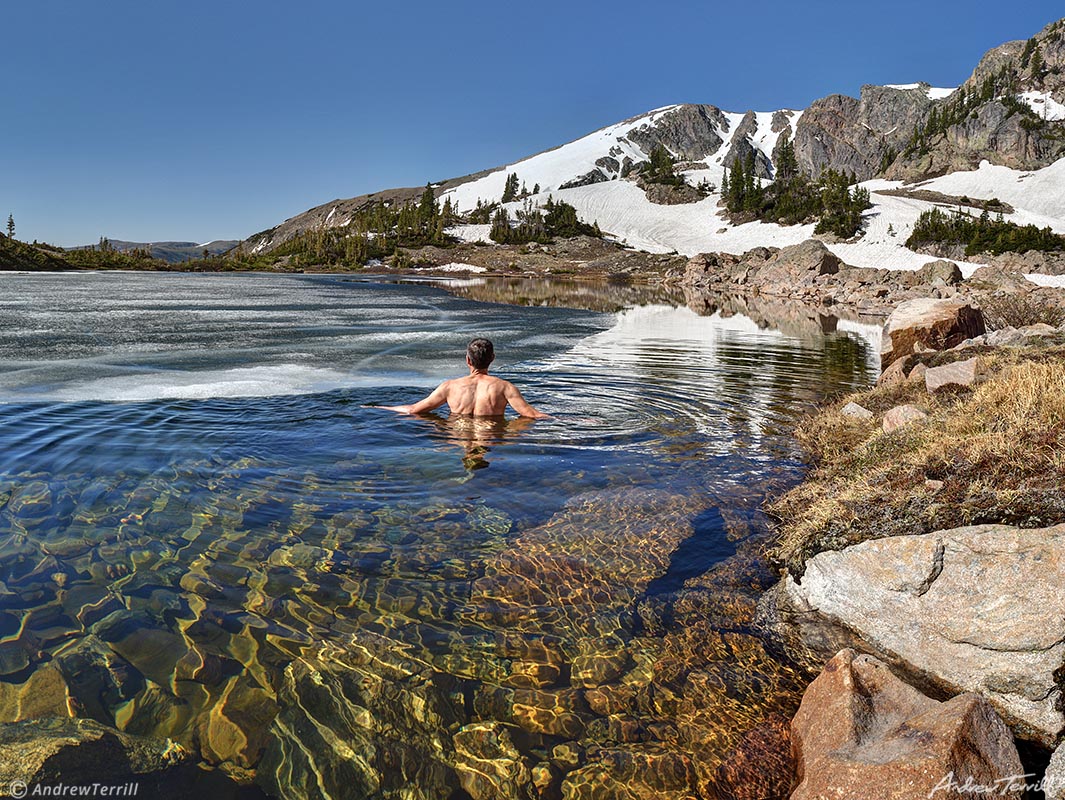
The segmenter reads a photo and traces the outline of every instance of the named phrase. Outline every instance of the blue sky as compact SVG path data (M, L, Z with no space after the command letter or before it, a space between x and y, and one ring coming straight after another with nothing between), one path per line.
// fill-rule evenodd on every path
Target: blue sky
M677 102L709 102L731 111L800 107L831 92L856 94L862 83L960 84L986 50L1009 39L1026 38L1065 12L1059 0L988 4L942 0L875 2L578 2L396 2L169 0L33 0L0 8L0 75L4 76L0 118L0 215L14 214L18 238L68 245L95 242L100 236L136 240L241 238L320 203L394 186L419 185L506 163L655 107Z

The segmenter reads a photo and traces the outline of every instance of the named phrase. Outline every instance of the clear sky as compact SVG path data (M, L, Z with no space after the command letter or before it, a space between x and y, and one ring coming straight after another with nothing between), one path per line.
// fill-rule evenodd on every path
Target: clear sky
M34 0L0 5L0 76L0 220L14 213L17 238L70 245L94 242L102 235L133 241L239 239L320 203L395 186L419 185L506 163L659 106L680 102L707 102L731 111L799 108L830 92L856 94L861 84L926 82L951 87L964 80L985 50L1011 39L1026 38L1065 12L1060 0L988 3L956 0L745 2L540 0L531 3L322 0L210 0Z

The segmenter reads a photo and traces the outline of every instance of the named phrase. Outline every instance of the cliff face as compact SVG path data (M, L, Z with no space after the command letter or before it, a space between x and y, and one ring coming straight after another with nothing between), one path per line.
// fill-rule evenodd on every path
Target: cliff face
M926 85L918 85L911 88L900 88L880 86L862 86L859 99L836 94L816 101L802 114L794 138L796 154L800 167L816 176L824 167L854 173L859 180L872 179L879 171L886 154L897 153L908 139L915 125L925 117L933 104Z
M963 118L924 140L917 149L905 149L885 171L885 177L910 181L975 168L982 160L1016 169L1031 170L1045 167L1065 155L1065 19L1049 25L1029 41L1008 42L987 52L956 94L935 103L937 112L943 114L968 98L969 109ZM979 98L987 82L997 83L992 97ZM920 123L928 124L927 113Z

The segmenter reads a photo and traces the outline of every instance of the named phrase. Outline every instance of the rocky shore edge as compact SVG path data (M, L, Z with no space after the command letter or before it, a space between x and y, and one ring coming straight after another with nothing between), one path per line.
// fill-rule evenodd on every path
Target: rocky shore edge
M780 523L772 554L785 576L759 603L759 624L798 661L821 675L808 687L788 731L792 798L860 796L867 798L973 797L974 793L1013 797L1065 798L1065 703L1065 593L1065 394L1065 325L1034 324L987 333L980 307L966 300L925 298L902 301L886 321L881 354L883 371L876 387L823 408L798 431L816 462L806 481L770 504Z

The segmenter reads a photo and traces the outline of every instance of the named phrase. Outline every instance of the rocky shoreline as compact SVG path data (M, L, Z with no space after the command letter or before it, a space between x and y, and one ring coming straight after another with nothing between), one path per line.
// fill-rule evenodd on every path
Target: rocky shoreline
M1041 324L986 333L979 309L964 301L922 299L900 304L885 325L882 353L883 372L877 387L824 408L800 433L818 461L808 479L772 505L782 524L773 554L785 570L784 578L760 600L759 621L796 659L815 671L828 659L821 676L806 690L801 711L791 723L794 798L834 796L862 785L865 797L924 798L938 786L950 798L972 793L938 783L949 774L961 785L997 787L984 792L1016 797L1045 777L1045 797L1060 798L1065 793L1064 750L1049 758L1065 732L1062 696L1065 655L1061 585L1065 577L1065 486L1055 455L1065 442L1061 403L1065 386L1065 328ZM826 733L824 719L846 718ZM953 698L935 710L934 699ZM915 739L902 731L924 731Z

